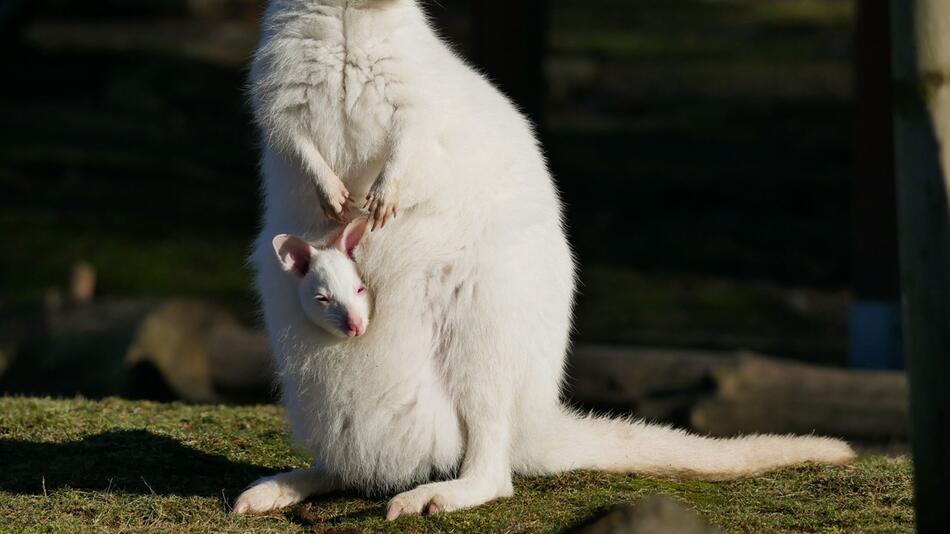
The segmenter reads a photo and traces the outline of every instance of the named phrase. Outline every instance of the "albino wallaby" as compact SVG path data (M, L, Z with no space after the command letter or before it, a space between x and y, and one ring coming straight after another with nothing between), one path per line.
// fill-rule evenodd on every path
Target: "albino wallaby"
M512 494L512 473L536 475L583 469L716 479L749 475L780 466L808 462L844 463L854 455L846 443L829 438L761 436L718 441L644 423L576 415L559 403L575 285L575 268L563 228L561 203L529 123L504 96L439 40L416 0L271 0L251 77L254 109L263 134L264 221L251 259L295 440L314 454L315 466L258 480L235 501L237 513L265 512L340 488L399 493L389 503L385 517L466 509ZM374 229L386 225L382 232L365 233L367 222L359 221L334 234L350 198L366 197ZM312 248L303 241L330 243Z
M327 247L319 250L299 237L284 234L276 236L273 240L274 249L285 271L292 273L299 278L299 301L302 309L309 319L331 334L342 337L360 336L364 333L369 321L369 305L367 288L358 275L355 263L351 261L353 252L362 237L368 223L367 219L358 219L345 227Z

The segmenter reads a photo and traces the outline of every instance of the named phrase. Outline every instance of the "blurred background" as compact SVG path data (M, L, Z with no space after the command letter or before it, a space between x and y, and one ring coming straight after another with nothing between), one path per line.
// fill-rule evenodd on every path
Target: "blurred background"
M571 395L582 406L626 410L708 431L821 431L888 443L906 438L906 386L900 373L847 371L847 366L899 367L891 162L886 15L857 0L529 0L523 2L441 0L426 2L428 11L457 50L488 74L535 120L566 205L570 235L581 264ZM129 397L200 402L258 402L272 398L246 258L259 216L257 144L243 87L257 35L263 0L0 0L0 337L0 393ZM863 343L878 353L870 364L850 350ZM887 328L853 329L867 319ZM821 411L821 422L802 413Z

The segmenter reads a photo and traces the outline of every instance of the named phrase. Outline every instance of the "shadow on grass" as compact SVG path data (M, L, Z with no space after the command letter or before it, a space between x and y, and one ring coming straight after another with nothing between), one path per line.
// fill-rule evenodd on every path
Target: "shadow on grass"
M0 490L35 495L61 488L124 493L193 496L234 495L253 480L274 473L273 469L232 461L220 455L208 454L185 445L174 439L142 430L102 432L78 441L62 443L43 443L0 439L0 455L4 460L4 469L0 479Z
M307 503L289 510L284 513L287 520L296 524L317 529L321 527L333 527L349 522L378 519L384 517L386 512L385 501L367 501L365 495L352 492L347 492L309 499ZM327 512L324 508L344 504L352 504L355 500L362 500L358 509L337 514ZM340 533L345 534L347 530Z

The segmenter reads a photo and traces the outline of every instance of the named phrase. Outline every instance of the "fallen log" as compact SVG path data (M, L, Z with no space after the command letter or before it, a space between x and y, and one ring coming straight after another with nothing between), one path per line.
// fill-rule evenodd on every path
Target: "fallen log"
M180 400L191 402L267 402L274 398L269 350L263 333L242 326L228 309L206 301L174 299L163 301L105 299L92 302L72 302L56 297L26 303L0 311L0 393L68 397L78 395L96 398L115 396L165 401Z
M125 360L130 375L129 392L148 391L149 384L143 382L159 375L175 398L196 403L229 402L262 402L270 400L273 387L269 348L262 333L243 327L229 311L209 302L197 300L172 300L159 305L141 322L126 353Z
M565 395L569 403L581 408L605 412L628 413L632 412L643 418L686 426L689 421L689 413L696 402L714 393L713 373L716 369L730 368L736 365L735 353L632 347L620 347L583 344L575 347L568 361L568 378Z
M865 441L907 441L908 394L906 377L900 372L859 371L804 364L742 352L714 352L580 345L572 353L568 368L567 401L578 408L618 413L630 413L646 419L670 423L712 435L725 436L756 432L793 433L818 433Z
M906 377L898 372L862 371L830 368L785 361L749 354L739 355L737 367L716 369L712 375L716 384L715 394L698 402L691 412L690 426L700 432L722 436L754 432L789 433L814 433L844 437L854 440L873 441L906 440L908 436L908 393Z
M8 367L0 378L0 392L62 396L116 396L197 402L263 402L274 399L269 348L264 334L241 325L227 309L199 300L139 301L98 300L87 304L48 299L48 303L1 314L12 322L0 332L0 350ZM573 350L568 365L567 401L578 408L629 414L721 436L753 432L800 433L816 432L856 440L905 440L907 436L907 383L902 373L858 371L815 366L742 353L580 345Z

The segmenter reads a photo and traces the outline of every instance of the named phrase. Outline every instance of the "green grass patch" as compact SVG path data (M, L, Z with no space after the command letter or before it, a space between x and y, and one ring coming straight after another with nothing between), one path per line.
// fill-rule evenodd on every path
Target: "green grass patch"
M365 532L557 532L611 505L636 502L648 494L666 494L683 502L729 532L909 532L913 530L911 467L907 458L863 457L850 466L790 468L747 480L714 483L647 479L633 476L586 472L517 480L515 497L474 510L430 518L403 518L391 524L382 520L385 500L350 494L315 500L293 509L258 517L240 517L228 513L228 504L254 477L307 465L308 458L288 445L279 407L222 407L107 400L103 401L2 398L0 402L0 455L5 461L0 481L0 530L60 532L90 531L233 532L300 532L349 527Z

